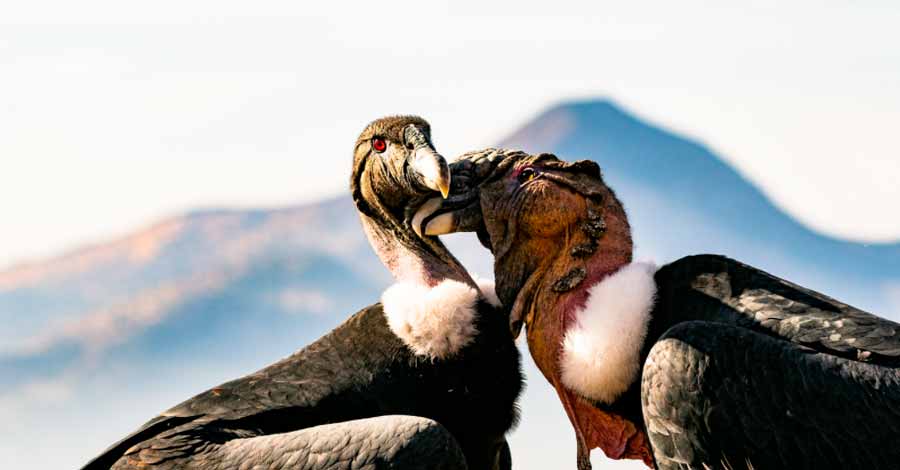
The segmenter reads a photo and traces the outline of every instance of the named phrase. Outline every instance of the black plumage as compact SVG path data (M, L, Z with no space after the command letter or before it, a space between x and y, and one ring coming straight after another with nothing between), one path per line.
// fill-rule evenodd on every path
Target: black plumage
M367 469L386 468L493 469L510 468L511 461L504 435L517 421L515 402L522 384L518 352L508 328L508 316L480 298L474 323L478 333L469 344L449 357L435 359L416 355L389 329L381 303L364 308L328 334L294 354L255 373L212 388L162 413L88 463L83 469L192 468L209 469L232 468ZM430 284L445 278L464 277L474 286L463 269L436 238L423 239L408 230L406 205L446 188L450 181L445 162L431 147L429 125L418 117L383 118L370 124L357 140L351 189L374 248L397 277L397 256L405 257L422 270L403 270L404 279Z
M212 388L166 411L111 448L84 468L218 468L228 466L228 462L248 462L260 455L268 459L288 458L289 454L299 453L298 468L380 468L374 463L401 465L393 460L391 445L400 447L416 445L398 437L418 426L427 426L428 440L444 442L448 451L432 462L448 461L446 468L496 468L488 458L503 453L503 436L516 420L513 404L519 392L520 375L516 362L517 354L504 317L481 314L477 325L481 333L453 359L433 362L414 356L388 328L380 303L361 310L335 330L295 354L253 374ZM347 425L332 431L324 427L313 433L298 431L318 426L387 415L404 415L405 419L382 423L397 429L381 429L380 439L349 439L362 431ZM333 465L318 466L324 455L340 461ZM433 449L430 443L417 458L424 459ZM426 459L407 469L431 467ZM372 429L372 422L361 422L362 430ZM486 304L478 306L485 313L493 308ZM466 456L452 465L452 456ZM343 434L347 439L335 439L333 433ZM313 447L318 451L313 454L303 450ZM256 463L268 466L265 459Z
M621 413L640 409L658 469L699 468L774 468L893 468L900 459L900 406L900 326L726 257L703 255L683 258L657 271L658 298L650 324L641 383L613 406Z

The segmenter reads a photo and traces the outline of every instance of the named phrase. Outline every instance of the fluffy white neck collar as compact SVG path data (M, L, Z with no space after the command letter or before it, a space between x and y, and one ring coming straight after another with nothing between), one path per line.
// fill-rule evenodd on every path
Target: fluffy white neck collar
M630 263L589 288L589 293L585 306L575 314L575 321L565 333L561 355L561 378L564 385L588 398L611 404L637 380L641 370L640 353L646 338L647 330L657 291L654 276L657 268L653 263Z
M401 339L414 354L436 360L453 356L472 341L478 333L475 323L478 315L477 299L482 298L495 307L499 307L500 303L494 291L494 281L476 280L479 290L458 281L446 280L432 288L408 282L400 282L393 285L382 294L383 309L389 326L393 333Z

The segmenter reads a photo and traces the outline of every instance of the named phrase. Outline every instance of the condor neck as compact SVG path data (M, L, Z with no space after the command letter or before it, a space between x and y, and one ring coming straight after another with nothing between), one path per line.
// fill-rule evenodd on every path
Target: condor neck
M605 231L596 237L577 226L564 238L556 242L557 252L549 256L551 260L543 266L537 268L522 290L522 298L518 299L514 308L519 308L522 316L528 325L527 335L529 347L537 365L551 382L559 381L559 369L557 365L563 335L574 319L575 313L584 307L590 288L632 261L632 243L629 226L623 212L621 216L604 218ZM593 246L593 251L585 252L587 246Z
M567 328L573 320L573 314L584 307L591 287L599 283L632 261L631 250L606 253L599 252L582 263L565 263L566 260L560 260L558 272L570 273L574 270L584 269L584 279L570 290L565 292L552 292L557 294L556 306L555 311L563 321L563 329ZM557 280L551 286L561 282Z
M577 230L558 243L560 247L546 267L540 268L533 274L516 305L527 310L530 318L527 334L530 353L541 372L557 391L576 433L579 468L589 468L590 449L601 448L608 457L615 459L641 459L650 467L652 460L646 436L639 426L641 416L633 417L610 410L604 410L587 401L563 383L561 363L563 338L579 310L583 309L587 301L590 288L618 271L632 261L632 242L628 225L623 213L621 218L610 218L606 220L607 231L594 239L587 233ZM593 239L596 243L595 250L586 254L578 247L584 247ZM525 300L522 305L517 305L519 300ZM579 274L572 278L573 271ZM573 256L574 252L583 256Z
M379 258L397 281L418 284L433 287L445 280L453 280L474 286L474 282L460 262L456 259L436 237L420 238L410 231L403 229L401 222L393 220L386 223L380 223L365 215L361 215L362 225L371 245Z
M584 279L570 290L560 293L557 311L563 314L567 324L571 319L571 315L575 310L583 307L590 287L600 282L632 261L633 245L630 226L626 216L620 205L616 205L614 210L608 210L601 219L594 221L604 228L598 236L597 231L588 228L593 221L587 219L569 239L566 256L560 256L557 261L560 270L569 269L569 272L580 269L584 270ZM597 247L591 251L586 248L591 246Z

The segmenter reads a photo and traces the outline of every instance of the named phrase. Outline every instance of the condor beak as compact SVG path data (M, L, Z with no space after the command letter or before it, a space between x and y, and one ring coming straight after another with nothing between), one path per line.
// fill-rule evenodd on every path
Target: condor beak
M413 150L410 163L421 184L427 188L441 193L442 197L446 198L450 190L451 178L449 166L445 158L436 152L426 132L411 123L404 129L403 136L406 145Z
M416 173L420 176L424 185L428 188L440 192L443 198L447 198L450 190L451 177L449 167L447 162L444 158L428 145L422 145L415 149L412 163L412 167Z
M490 250L491 244L484 223L480 200L480 186L504 158L502 154L490 148L489 151L463 155L452 164L452 171L454 175L452 193L443 195L444 199L436 198L428 199L414 214L411 222L413 230L421 237L447 234L457 232L476 232L482 244Z
M413 229L420 237L441 235L458 232L475 232L483 227L483 218L479 201L471 194L454 194L445 199L435 197L428 200L417 210L413 216L411 224Z

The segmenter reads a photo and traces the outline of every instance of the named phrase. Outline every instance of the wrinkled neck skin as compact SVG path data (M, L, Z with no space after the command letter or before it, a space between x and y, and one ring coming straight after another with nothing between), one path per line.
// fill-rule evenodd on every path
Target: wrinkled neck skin
M590 237L575 226L558 239L533 239L517 241L515 251L540 254L540 261L519 277L526 279L516 298L512 311L514 317L524 318L527 326L529 346L533 348L532 353L539 353L542 360L537 363L543 370L550 367L554 370L560 347L561 336L574 320L575 312L584 307L590 287L632 261L632 244L629 227L624 215L608 214L603 217L607 230L597 241L597 247L592 254L584 257L572 256L573 248L588 242ZM505 273L516 270L517 265L522 265L522 257L506 255L503 260L498 260L495 271ZM579 282L572 282L569 289L556 286L574 270L584 270L584 278Z
M584 307L590 287L632 261L632 243L627 220L622 212L603 215L607 230L597 241L597 248L593 253L583 257L572 256L573 248L588 242L591 238L576 226L557 240L532 240L520 242L526 253L541 253L545 260L534 267L534 271L529 274L513 306L512 318L523 318L526 324L529 349L534 360L545 377L555 388L576 431L578 446L578 467L583 470L590 468L589 454L591 449L600 447L610 459L640 459L652 467L652 460L647 439L639 425L612 411L602 409L564 386L561 379L560 357L562 340L567 329L574 320L576 312ZM561 281L580 269L584 269L584 279L576 283ZM561 282L571 288L562 292ZM498 264L496 272L503 272L504 267Z
M393 220L388 223L379 223L368 216L360 214L364 230L371 245L382 262L398 282L406 282L433 287L445 280L453 280L475 287L475 283L461 264L436 237L420 238L411 231L403 229L401 222Z

